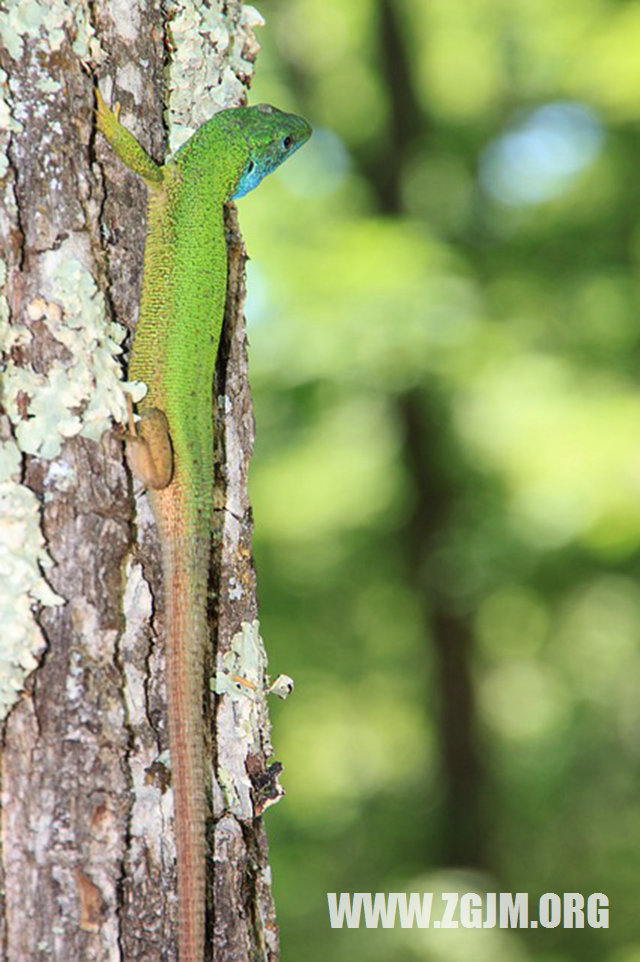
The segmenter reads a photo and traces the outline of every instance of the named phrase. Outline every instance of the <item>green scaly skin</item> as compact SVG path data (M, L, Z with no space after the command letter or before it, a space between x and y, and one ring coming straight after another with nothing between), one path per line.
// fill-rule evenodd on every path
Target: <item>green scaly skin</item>
M125 164L144 179L149 189L143 287L139 316L129 364L129 377L143 381L149 390L138 408L141 418L127 444L130 466L148 487L162 546L164 578L169 737L174 791L178 887L178 938L180 962L203 962L205 945L206 853L205 841L206 797L203 718L204 652L210 636L206 617L213 516L213 373L220 339L226 295L227 259L222 207L233 196L244 194L310 137L311 129L305 120L264 105L221 111L202 126L170 161L159 167L146 153L97 93L97 125ZM173 456L168 459L167 429Z

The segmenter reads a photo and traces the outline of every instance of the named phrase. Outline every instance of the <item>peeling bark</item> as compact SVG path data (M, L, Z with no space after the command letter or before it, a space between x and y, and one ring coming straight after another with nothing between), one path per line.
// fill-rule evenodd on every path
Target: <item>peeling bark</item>
M66 603L44 606L31 594L45 648L4 722L2 737L2 901L0 905L0 960L175 960L175 859L171 778L167 755L162 585L157 537L146 498L127 474L119 431L113 427L96 440L102 409L93 410L87 398L70 394L65 434L52 414L55 444L46 445L46 410L37 414L36 392L50 390L54 372L71 393L87 369L99 385L103 353L108 359L114 330L99 323L135 326L144 246L144 189L94 136L92 74L122 103L124 120L158 160L165 155L168 138L162 114L167 59L177 55L164 10L150 0L126 5L99 0L95 4L57 0L45 6L63 10L61 36L53 22L17 38L0 26L0 78L9 120L0 136L6 162L0 181L0 252L6 271L0 325L8 370L0 418L0 468L0 482L36 493L33 503L54 566L46 571L49 584ZM211 855L208 953L217 960L277 959L278 949L265 834L260 818L271 750L262 676L257 678L257 693L250 702L215 685L203 694L210 733L213 794L208 836ZM216 371L216 524L210 603L213 640L206 673L221 678L243 632L256 623L257 609L251 547L252 524L246 484L253 430L243 315L245 253L232 206L227 215L229 286L223 341ZM199 39L210 44L227 105L239 102L257 48L239 0L204 8L221 30ZM78 349L74 334L90 305L97 331L86 367L70 367ZM251 731L238 741L237 719L246 719ZM250 629L260 655L258 676L265 668L258 634ZM19 388L27 373L33 394Z

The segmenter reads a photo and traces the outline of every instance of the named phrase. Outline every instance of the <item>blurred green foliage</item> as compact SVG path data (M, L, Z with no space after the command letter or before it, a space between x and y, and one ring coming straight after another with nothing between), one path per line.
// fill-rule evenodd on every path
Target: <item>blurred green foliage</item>
M240 208L250 256L248 308L252 376L258 432L251 479L263 629L273 670L293 674L297 688L286 704L273 705L275 743L288 797L267 816L284 961L409 959L639 962L640 740L640 480L639 305L640 3L607 0L264 0L266 24L253 97L304 113L316 128L311 143ZM612 901L610 930L471 931L331 930L326 891L482 891L605 892Z

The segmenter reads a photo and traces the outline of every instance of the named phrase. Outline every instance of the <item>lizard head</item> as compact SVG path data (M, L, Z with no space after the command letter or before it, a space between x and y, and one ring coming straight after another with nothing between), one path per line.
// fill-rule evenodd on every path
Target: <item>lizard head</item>
M259 104L251 107L236 108L233 112L241 123L241 128L248 150L248 155L232 195L234 199L244 196L258 185L265 176L274 170L310 138L312 129L306 120L299 116L281 111L268 104ZM243 116L239 117L241 111Z

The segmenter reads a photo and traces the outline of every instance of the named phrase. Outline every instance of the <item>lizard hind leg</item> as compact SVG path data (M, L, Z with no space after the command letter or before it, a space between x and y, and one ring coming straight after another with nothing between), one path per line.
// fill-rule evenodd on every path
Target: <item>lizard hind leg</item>
M173 454L167 418L159 408L151 407L144 410L138 422L134 421L131 397L127 394L127 403L129 415L129 425L125 440L127 461L132 472L146 487L156 490L167 487L173 477Z

